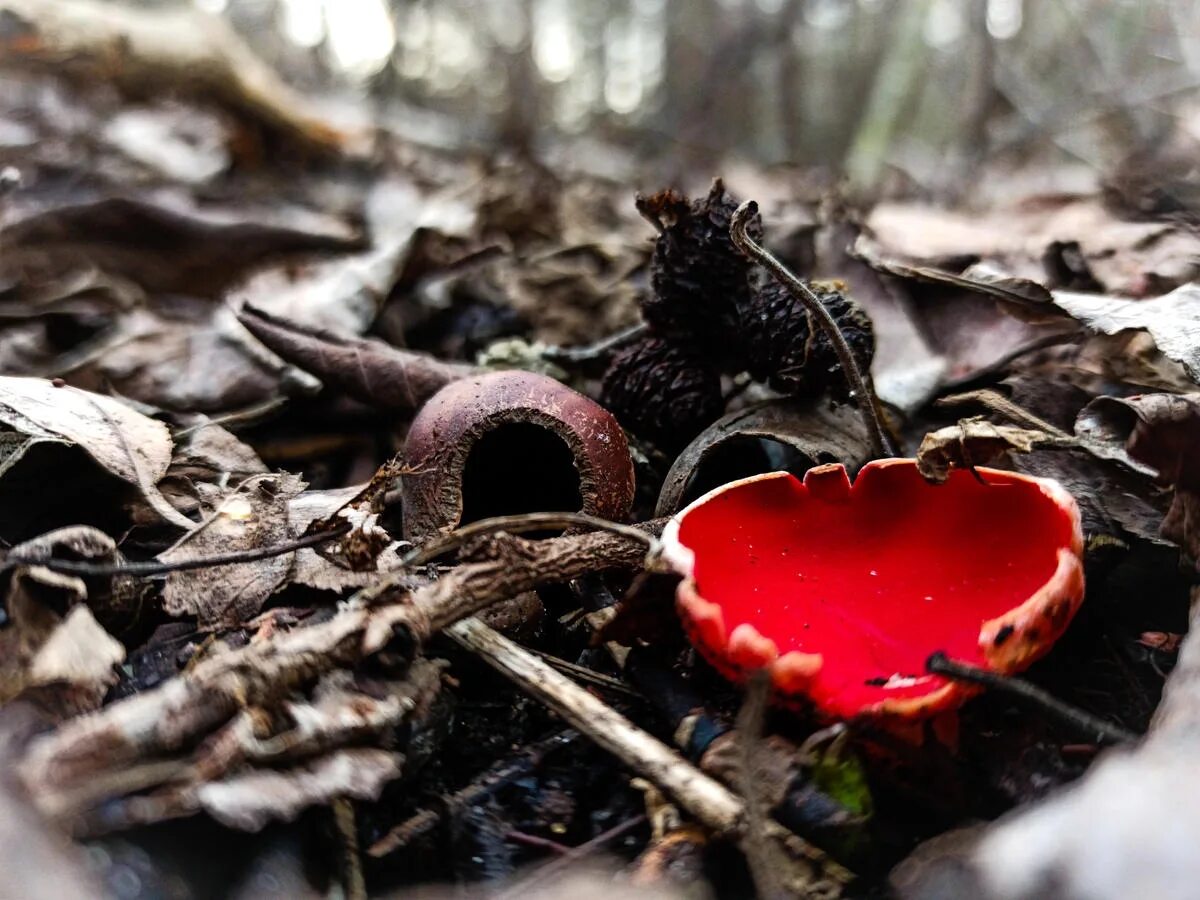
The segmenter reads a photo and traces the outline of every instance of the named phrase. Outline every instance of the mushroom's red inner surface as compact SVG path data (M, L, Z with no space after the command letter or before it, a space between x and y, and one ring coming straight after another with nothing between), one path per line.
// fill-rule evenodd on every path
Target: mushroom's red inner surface
M679 541L695 553L694 578L699 596L722 607L726 635L745 622L775 642L781 655L791 650L823 654L823 665L807 691L819 709L846 719L883 700L921 696L943 686L943 679L925 674L925 661L935 650L978 665L985 664L978 640L981 624L1022 604L1051 579L1058 564L1058 549L1071 547L1075 527L1071 515L1033 481L989 470L982 485L967 471L955 470L945 485L928 485L911 462L869 464L854 482L848 498L828 502L790 475L770 477L725 490L686 513L680 524Z

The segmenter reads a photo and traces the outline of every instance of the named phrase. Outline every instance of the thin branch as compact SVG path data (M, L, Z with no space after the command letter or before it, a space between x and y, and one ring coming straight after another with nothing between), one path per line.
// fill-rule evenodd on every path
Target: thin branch
M739 836L744 824L743 802L722 785L692 766L681 755L635 725L615 710L476 618L472 617L457 622L446 629L446 634L461 646L473 652L523 690L556 712L573 727L669 794L702 823L720 834Z
M500 532L516 534L547 529L581 527L608 532L644 543L649 555L657 555L659 544L654 536L636 527L617 523L584 513L560 512L535 512L493 517L476 521L437 538L405 555L400 561L400 568L422 565L462 546L471 539Z
M1021 407L999 392L991 389L981 389L942 397L934 404L939 408L950 408L971 404L977 404L1021 426L1043 431L1057 438L1076 440L1073 436Z
M939 651L931 655L926 662L927 672L981 685L1019 697L1035 705L1063 723L1102 742L1118 744L1135 742L1141 738L1138 734L1064 702L1043 689L1023 679L1002 675L948 658L945 653Z
M519 900L527 895L528 890L564 874L567 870L604 846L634 830L646 822L646 814L639 814L614 826L583 843L571 848L557 858L548 862L495 897L495 900Z
M730 236L735 245L746 255L760 264L812 314L832 344L856 402L862 414L876 457L895 456L895 451L880 415L878 401L859 368L850 347L836 322L814 291L766 249L753 240L748 233L748 223L758 212L757 202L747 200L734 212L730 226Z
M282 544L205 557L167 562L155 560L108 563L99 563L82 560L67 560L48 558L27 558L10 556L0 563L0 572L19 566L39 566L58 573L85 576L108 577L122 575L136 577L150 577L181 571L251 562L281 555L317 545L348 533L353 525L347 522L332 530L310 534Z
M207 657L188 672L87 715L76 717L34 740L20 763L20 774L40 810L58 819L83 812L73 800L81 786L142 761L179 753L222 727L242 709L255 706L271 709L289 692L336 668L352 668L385 648L415 655L425 640L448 625L499 601L547 583L557 583L611 568L638 568L644 559L644 540L598 533L528 541L509 535L499 536L488 559L459 565L439 579L413 590L412 583L377 598L375 604L347 601L333 618L314 625L277 632L268 639ZM89 796L88 807L105 799ZM648 531L660 523L646 523Z
M544 359L554 362L568 364L578 364L598 359L647 333L648 327L645 322L639 322L593 343L578 347L547 347L541 354Z

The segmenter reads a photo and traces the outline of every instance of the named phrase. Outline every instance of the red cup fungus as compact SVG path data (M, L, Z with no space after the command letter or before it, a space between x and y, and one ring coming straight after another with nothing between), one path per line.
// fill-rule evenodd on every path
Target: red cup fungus
M812 708L825 719L865 717L919 719L956 707L980 688L926 672L926 660L935 652L1003 674L1022 670L1045 653L1063 633L1083 599L1082 534L1077 504L1057 482L999 470L954 470L944 485L931 485L920 476L914 459L885 459L864 465L853 483L840 463L812 468L802 482L785 471L755 476L719 487L675 515L663 532L664 556L684 578L677 592L677 608L693 643L715 668L736 681L755 668L769 667L775 692L786 703Z

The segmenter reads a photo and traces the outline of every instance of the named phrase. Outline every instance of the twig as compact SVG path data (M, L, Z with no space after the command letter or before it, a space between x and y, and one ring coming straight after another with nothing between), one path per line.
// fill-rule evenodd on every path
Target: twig
M951 408L963 405L977 404L1000 416L1025 427L1043 431L1057 438L1075 441L1073 436L1016 404L999 392L989 389L983 389L947 396L938 400L935 405L941 408Z
M347 522L331 530L303 536L292 541L270 546L193 559L164 562L156 560L108 563L42 558L7 557L0 565L0 572L22 565L43 567L62 574L103 577L116 576L148 577L189 570L258 561L314 546L348 533L353 525Z
M445 630L448 636L516 683L519 688L549 707L586 737L621 760L626 765L667 794L705 826L720 835L736 840L749 856L755 837L746 833L746 804L720 783L689 763L676 751L641 729L603 702L473 616L459 621ZM788 861L795 882L804 884L817 893L827 888L831 897L846 873L819 850L795 835L790 837L802 851Z
M558 363L575 364L593 361L634 340L646 333L649 327L643 322L639 322L590 344L579 347L548 347L542 351L542 357L549 361Z
M572 663L548 653L529 647L531 653L557 670L578 681L586 684L590 684L601 689L616 692L632 698L641 700L645 699L641 693L620 680L611 676L595 671L584 666Z
M1022 356L1075 340L1080 336L1080 329L1068 331L1062 331L1039 336L1024 343L995 360L960 377L943 382L940 391L965 391L1007 372L1010 365Z
M813 316L831 342L864 420L876 457L895 456L896 453L880 416L878 401L859 368L850 347L836 322L814 291L772 254L748 235L748 223L758 212L757 202L747 200L734 212L730 226L730 236L735 245L745 254L760 264L800 302Z
M557 856L562 856L570 852L570 847L557 841L521 831L510 829L503 834L506 840L529 847L546 851Z
M765 898L785 897L783 878L788 862L774 842L768 828L770 812L762 794L763 789L758 777L760 765L758 746L763 739L763 732L770 689L770 676L764 668L751 675L736 725L740 738L737 744L737 785L746 805L746 835L743 845L748 865L758 896Z
M353 803L349 798L341 797L332 801L331 806L335 825L343 853L345 883L344 887L347 900L367 900L368 897L358 839L355 811Z
M493 900L516 900L525 896L530 889L561 875L568 869L604 846L632 831L646 822L646 815L639 814L612 827L583 843L568 849L567 852L541 866L530 875L494 897Z
M498 536L487 560L458 566L437 581L374 605L347 602L336 616L322 623L275 634L269 639L217 654L199 663L192 672L68 722L34 740L20 765L20 774L39 807L50 816L65 817L79 811L70 800L82 785L143 760L180 753L225 724L241 709L251 706L271 708L291 691L336 668L350 668L386 648L395 653L415 655L422 643L447 625L499 601L544 584L560 582L610 568L636 568L644 559L644 542L623 535L584 534L531 542L509 535Z
M925 664L928 672L978 684L1023 698L1080 732L1104 742L1117 744L1134 742L1141 738L1138 734L1064 702L1043 689L1023 679L1002 675L948 658L945 653L939 651L931 655Z
M407 553L399 562L400 568L423 565L444 554L459 548L473 538L503 532L514 534L557 528L583 527L627 537L645 544L649 555L657 555L659 545L657 539L646 531L633 526L621 524L583 513L559 512L535 512L493 517L472 522Z
M740 836L744 822L744 807L739 799L718 782L701 772L656 738L638 728L615 710L473 616L456 623L445 630L448 636L512 680L522 689L552 709L577 730L668 793L701 822L719 834Z

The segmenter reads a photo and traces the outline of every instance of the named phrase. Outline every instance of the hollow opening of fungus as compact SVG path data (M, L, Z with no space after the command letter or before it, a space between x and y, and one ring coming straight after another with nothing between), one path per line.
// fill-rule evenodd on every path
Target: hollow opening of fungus
M823 454L816 460L792 446L772 438L749 435L734 435L715 445L705 453L689 478L680 505L685 505L723 484L754 475L777 471L786 471L798 476L815 465L836 461L831 455Z
M726 638L744 622L775 643L780 655L792 650L823 656L822 666L804 691L824 713L848 718L882 701L920 697L941 687L946 681L925 671L926 660L935 650L974 665L987 666L980 644L981 625L1021 605L1049 582L1059 566L1059 549L1073 547L1074 516L1048 496L1036 481L991 471L982 485L966 471L954 471L946 485L932 486L922 480L914 465L867 466L847 493L815 491L794 478L768 476L721 491L683 514L678 542L694 553L692 573L698 595L721 609ZM728 670L725 648L701 645L712 662ZM1036 629L1014 639L1039 640Z
M582 507L580 475L575 466L572 452L566 442L550 430L532 423L506 423L486 432L472 446L464 468L462 480L462 524L496 516L536 512L578 512Z

